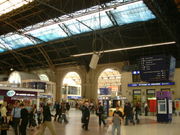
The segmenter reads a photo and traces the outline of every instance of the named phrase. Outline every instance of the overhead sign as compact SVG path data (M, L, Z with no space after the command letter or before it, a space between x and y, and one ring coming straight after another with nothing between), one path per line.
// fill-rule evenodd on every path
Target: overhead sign
M14 90L10 90L5 94L9 97L13 97L16 93Z
M68 99L81 99L81 96L68 96Z
M175 85L175 82L162 82L160 83L148 83L134 84L128 84L128 87L139 87L142 86L140 87L147 86L162 86L171 85Z
M175 68L176 61L174 57L170 56L162 55L155 55L157 56L142 57L139 62L140 68L139 66L141 78L143 81L150 82L159 82L168 81L172 81L173 79Z

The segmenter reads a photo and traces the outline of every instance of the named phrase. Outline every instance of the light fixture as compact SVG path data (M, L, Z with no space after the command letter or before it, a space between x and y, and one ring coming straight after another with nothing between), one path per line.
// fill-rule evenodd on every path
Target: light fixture
M166 42L153 44L141 45L139 46L129 47L114 49L106 50L98 52L99 54L104 53L114 52L128 50L138 49L142 48L146 48L158 46L161 46L174 44L177 42L173 41L170 41L172 42ZM87 53L83 53L79 54L71 55L71 57L79 57L84 56L91 55L95 52L89 52Z

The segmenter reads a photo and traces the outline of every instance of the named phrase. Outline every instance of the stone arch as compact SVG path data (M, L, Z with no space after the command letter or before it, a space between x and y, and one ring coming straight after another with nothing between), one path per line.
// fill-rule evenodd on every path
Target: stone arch
M59 81L61 82L59 82L61 87L60 88L59 90L61 99L63 94L62 91L61 92L63 85L63 81L67 74L71 72L73 72L77 73L77 74L80 78L81 82L80 87L81 85L81 96L83 96L83 87L82 86L83 82L84 78L83 80L84 76L83 78L83 72L79 69L70 69L66 70L60 70L64 72L61 72L61 76Z
M95 93L96 91L96 97L98 97L98 91L97 93L98 87L98 80L100 76L103 71L109 68L112 69L117 70L121 75L122 70L122 66L120 62L120 64L118 63L115 63L111 64L106 64L102 65L97 69L96 74L95 80L96 84L95 89L96 89Z
M96 79L95 81L98 83L98 81L99 77L104 70L109 68L119 71L120 74L122 70L121 69L121 68L115 65L107 65L102 67L97 71L96 76L95 80Z

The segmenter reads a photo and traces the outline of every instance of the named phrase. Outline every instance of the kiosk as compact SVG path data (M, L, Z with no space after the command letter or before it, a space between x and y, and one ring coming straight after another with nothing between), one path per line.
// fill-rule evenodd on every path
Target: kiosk
M172 108L172 93L169 91L158 91L156 95L157 97L157 122L171 122L172 120L172 111L173 113Z

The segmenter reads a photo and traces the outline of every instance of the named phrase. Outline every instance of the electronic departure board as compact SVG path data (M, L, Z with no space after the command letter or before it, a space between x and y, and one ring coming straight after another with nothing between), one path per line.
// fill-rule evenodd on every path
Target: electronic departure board
M139 64L141 80L143 81L150 82L159 82L172 81L173 77L174 77L175 65L176 61L174 57L170 56L162 55L156 55L158 56L154 56L144 57L140 58Z

